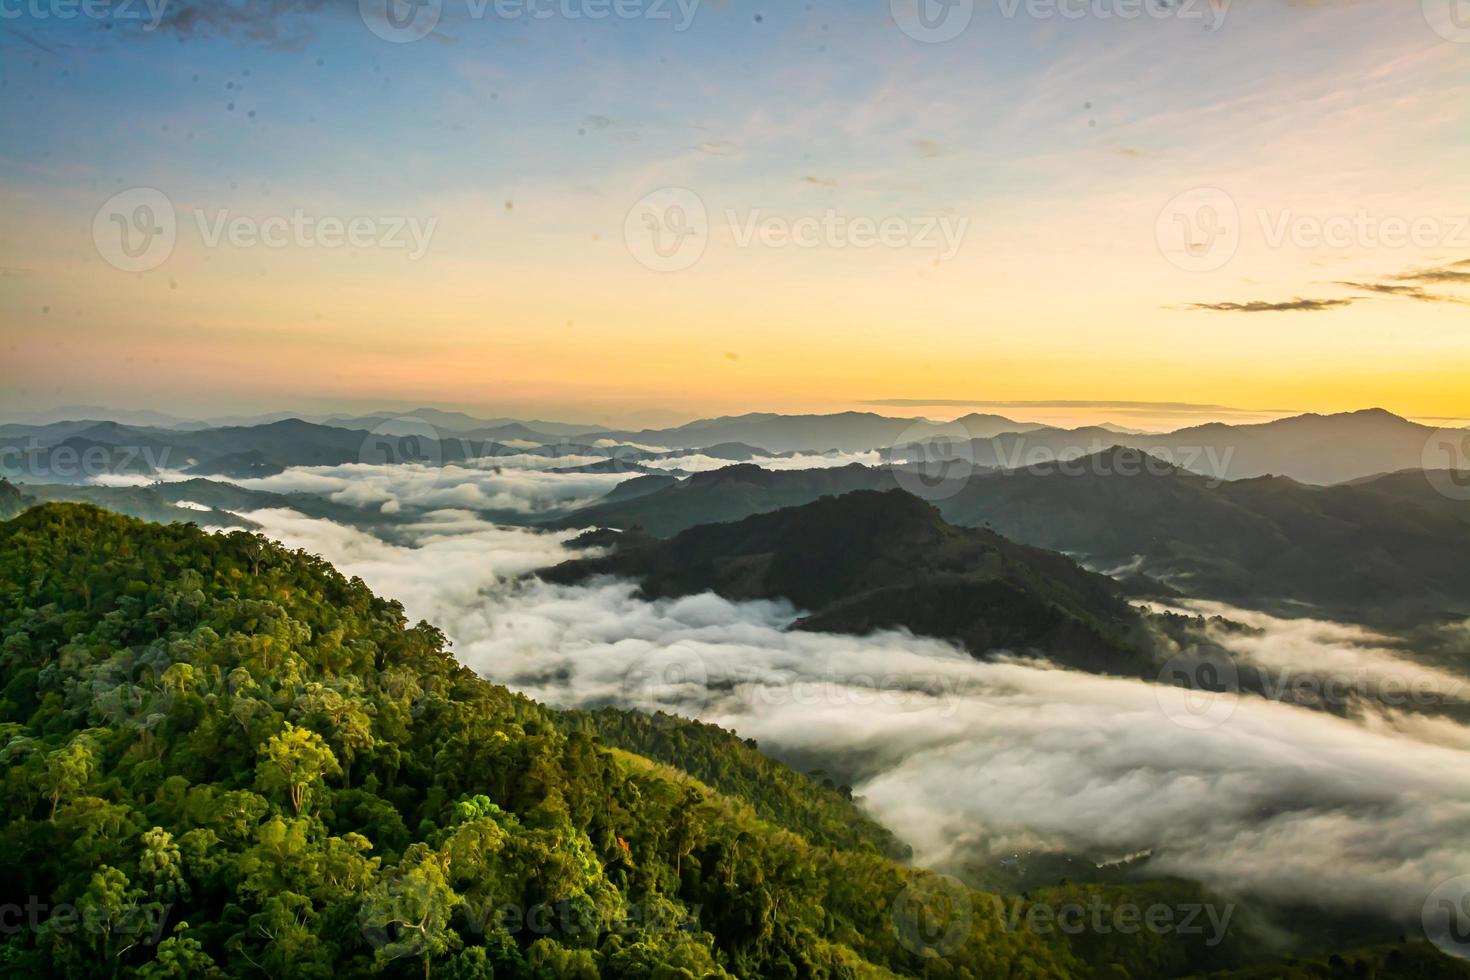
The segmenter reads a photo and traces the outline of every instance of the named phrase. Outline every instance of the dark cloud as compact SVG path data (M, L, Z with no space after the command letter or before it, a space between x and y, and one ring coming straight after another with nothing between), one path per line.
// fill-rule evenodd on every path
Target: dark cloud
M1461 298L1428 292L1420 286L1385 283L1339 282L1338 285L1373 293L1406 298L1421 302L1462 304L1467 301Z
M166 6L158 25L158 32L172 33L182 40L212 37L229 37L273 47L298 48L312 40L315 34L312 16L323 13L359 15L358 4L352 0L214 0L174 0Z
M1447 267L1420 270L1410 273L1393 277L1394 281L1444 284L1451 283L1465 283L1470 282L1470 260L1459 262Z
M1349 306L1357 301L1353 299L1311 299L1296 298L1285 302L1253 301L1242 303L1227 302L1189 304L1186 309L1222 312L1257 313L1284 312L1319 312Z

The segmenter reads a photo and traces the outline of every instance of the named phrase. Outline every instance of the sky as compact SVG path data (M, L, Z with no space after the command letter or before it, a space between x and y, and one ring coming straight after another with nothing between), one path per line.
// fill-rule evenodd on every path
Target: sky
M286 410L366 410L419 405L624 426L751 411L870 411L952 417L974 408L1051 422L1110 421L1152 427L1380 407L1427 421L1470 417L1470 10L1464 0L1179 0L1167 6L1135 0L483 0L117 0L0 0L0 413L14 418L67 403L153 409L194 417Z

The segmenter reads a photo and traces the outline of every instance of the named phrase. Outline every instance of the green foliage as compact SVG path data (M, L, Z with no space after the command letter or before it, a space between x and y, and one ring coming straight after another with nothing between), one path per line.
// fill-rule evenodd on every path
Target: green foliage
M1008 928L983 895L961 892L977 911L939 957L894 925L902 897L930 878L884 858L888 840L832 790L783 769L717 730L558 714L477 677L453 660L440 633L309 554L285 551L244 532L210 536L189 525L149 526L83 505L49 504L0 525L0 796L0 903L28 909L25 927L0 937L0 975L19 977L439 977L537 979L559 977L1085 977L1093 973L1070 939ZM1193 962L1150 940L1110 944L1107 955L1136 977L1149 962ZM710 782L601 742L600 732L675 763L682 752Z
M861 850L901 858L908 854L889 831L852 806L851 789L797 773L760 752L756 744L714 725L660 713L653 716L625 709L605 708L590 712L565 712L564 727L588 726L608 744L678 768L720 792L749 803L761 819L799 834L815 844L846 850Z

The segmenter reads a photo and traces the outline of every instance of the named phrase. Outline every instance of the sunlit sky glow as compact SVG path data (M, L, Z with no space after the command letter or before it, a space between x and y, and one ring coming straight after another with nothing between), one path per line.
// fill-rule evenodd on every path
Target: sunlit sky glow
M1165 425L1379 406L1421 419L1470 415L1470 253L1470 47L1417 2L1244 2L1167 17L1098 17L1128 0L1110 0L1078 18L1028 16L1026 3L978 0L970 26L945 44L906 36L885 0L700 3L681 32L691 1L658 5L669 17L568 17L598 0L555 0L542 20L449 0L432 35L391 44L367 28L356 0L165 5L161 26L58 16L58 2L6 3L0 30L0 326L5 367L0 412L9 418L67 403L155 408L186 415L436 406L624 425L756 410L958 415L967 407L1046 421ZM222 216L262 221L299 212L311 217L433 227L423 249L208 243L209 226ZM140 273L116 269L95 241L94 218L111 196L139 186L161 190L178 214L177 242L165 262ZM647 194L672 186L693 193L709 213L708 247L688 269L648 269L629 214ZM828 217L963 229L957 246L741 243L742 222ZM1239 248L1216 269L1159 243L1177 194L1218 188L1239 212ZM994 403L1059 401L1219 405L1243 412L1103 404L997 408ZM1311 229L1349 223L1346 241L1318 242ZM1418 241L1389 242L1398 222Z

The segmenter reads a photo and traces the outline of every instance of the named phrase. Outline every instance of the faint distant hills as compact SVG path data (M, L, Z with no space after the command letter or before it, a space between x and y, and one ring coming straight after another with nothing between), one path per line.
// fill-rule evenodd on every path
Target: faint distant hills
M972 414L950 423L939 423L917 418L892 418L870 413L850 412L826 415L784 415L761 413L701 420L674 428L604 432L601 438L673 448L695 448L721 442L739 442L777 452L820 452L824 451L863 452L887 447L902 439L916 440L960 432L967 433L970 438L986 438L1006 432L1022 432L1040 428L1038 424L1019 422L1001 416Z
M60 473L52 458L85 455L100 461L93 470L144 476L160 470L236 478L270 475L288 467L368 462L443 464L510 454L616 457L625 472L641 472L637 464L694 454L741 462L772 456L833 453L877 454L872 461L932 464L950 459L972 472L1021 469L1061 459L1090 457L1116 446L1139 450L1193 473L1232 481L1277 474L1307 484L1328 485L1424 466L1451 468L1457 460L1438 458L1433 450L1437 430L1378 409L1331 415L1303 415L1262 424L1238 425L1216 423L1159 434L1141 434L1103 425L1066 429L1021 422L1000 416L974 414L946 423L854 412L825 415L758 414L702 420L673 428L617 431L535 420L481 419L461 413L422 408L411 414L335 417L324 421L296 418L200 428L194 423L147 425L108 419L77 419L0 425L0 475L51 483L39 473ZM571 466L598 466L584 459Z
M1012 469L1056 459L1094 454L1115 445L1138 449L1202 475L1235 480L1278 474L1306 483L1323 485L1423 466L1430 441L1438 430L1402 418L1379 408L1335 415L1303 415L1262 424L1236 425L1213 423L1160 434L1128 434L1096 426L1071 430L1048 428L976 438L959 454L979 466Z
M250 427L296 420L338 428L376 430L385 426L409 430L418 422L457 435L471 434L498 435L503 438L559 436L600 432L601 428L595 425L506 418L479 418L460 412L445 411L426 407L405 411L380 411L358 415L279 412L250 416L232 416L190 419L149 410L120 410L91 405L71 405L33 414L0 426L4 428L19 426L44 426L58 423L88 421L108 421L135 427L196 430L229 427Z

